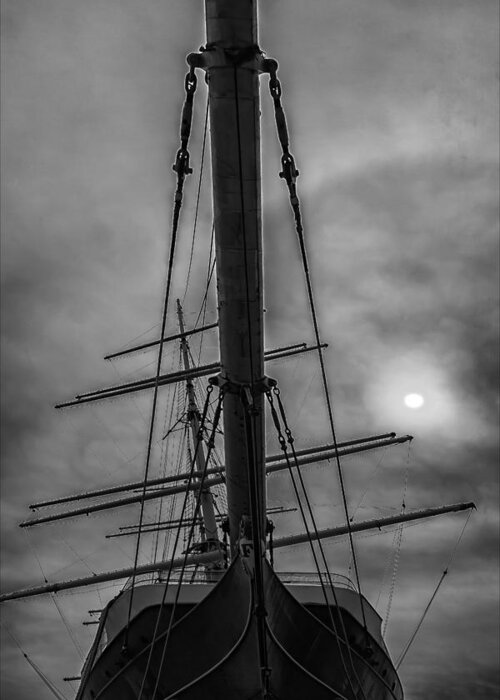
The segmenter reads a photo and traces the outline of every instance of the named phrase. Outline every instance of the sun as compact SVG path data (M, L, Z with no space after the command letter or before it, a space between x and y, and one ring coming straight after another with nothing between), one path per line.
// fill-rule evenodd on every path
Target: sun
M422 407L424 403L424 399L422 395L416 393L407 394L404 398L404 402L407 407L413 409L418 409Z

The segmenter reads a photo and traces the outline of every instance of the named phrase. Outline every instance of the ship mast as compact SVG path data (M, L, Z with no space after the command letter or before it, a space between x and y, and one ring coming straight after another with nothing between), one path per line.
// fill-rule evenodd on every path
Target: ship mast
M194 478L195 491L199 493L201 512L203 520L203 535L205 547L205 551L219 550L217 525L212 495L210 489L201 485L199 476ZM192 378L188 378L186 386L188 405L187 416L191 431L193 444L196 444L199 439L201 419L196 400ZM177 300L177 310L179 329L181 338L180 345L184 370L189 371L191 367L188 344L185 335L185 330L182 306L179 300ZM199 474L206 474L206 457L201 443L195 451L196 469Z
M217 278L221 373L216 382L225 389L224 408L224 433L229 524L232 553L236 552L242 522L252 523L263 534L265 526L265 494L264 385L262 252L260 167L259 52L257 44L257 0L205 0L207 45L202 54L202 67L206 69L209 95L211 134L213 194Z

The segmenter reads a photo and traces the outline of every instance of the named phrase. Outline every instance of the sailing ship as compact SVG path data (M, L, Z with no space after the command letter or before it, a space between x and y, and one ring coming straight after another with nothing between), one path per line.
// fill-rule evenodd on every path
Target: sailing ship
M298 700L302 698L352 700L403 700L403 687L383 638L380 616L360 590L353 533L472 508L473 503L461 503L394 515L365 522L353 522L348 509L340 460L343 456L408 442L412 436L387 434L337 441L310 276L296 182L298 174L290 148L276 61L265 56L258 45L256 0L206 0L206 44L199 53L189 54L185 101L181 123L181 145L173 168L177 176L169 268L160 339L125 351L157 350L156 372L153 377L79 395L61 406L80 405L148 390L154 395L143 478L135 482L35 504L33 510L99 497L99 502L40 515L21 523L26 527L137 503L140 508L139 523L127 532L136 536L135 561L129 568L2 594L3 601L126 579L124 589L101 610L96 635L82 670L77 700ZM315 342L264 351L264 286L262 263L259 118L259 91L262 76L268 76L282 154L280 175L287 186L301 254ZM166 322L171 306L171 275L185 179L191 172L188 148L197 72L204 72L208 86L211 133L215 248L218 304L218 322L186 330L182 306L177 300L178 334L165 337ZM266 371L266 362L311 351L318 355L331 434L328 443L316 448L297 449L278 384ZM187 409L182 421L192 440L188 470L151 479L152 443L160 387L176 383L186 387ZM304 465L330 460L337 469L345 522L327 529L318 528L302 475ZM303 521L304 532L276 537L266 500L266 476L279 471L288 471ZM274 568L274 550L299 543L309 543L317 571L307 575L280 572ZM355 582L329 571L321 541L341 535L350 541ZM217 325L219 336L219 361L209 364L193 363L187 338ZM175 531L174 553L146 564L139 564L140 542L147 533ZM185 497L179 517L151 523L144 519L146 503L179 495ZM183 367L174 373L161 373L164 345L179 341ZM266 455L266 410L270 427L275 430L282 453ZM202 407L194 383L209 376ZM214 495L218 488L224 494L225 512L219 512ZM222 433L224 448L223 462L213 459ZM188 533L181 552L181 533Z

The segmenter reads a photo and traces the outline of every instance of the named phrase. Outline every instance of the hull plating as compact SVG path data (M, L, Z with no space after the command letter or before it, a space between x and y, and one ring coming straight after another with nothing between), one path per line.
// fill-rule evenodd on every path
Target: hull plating
M161 613L159 603L146 606L131 619L128 632L127 653L123 652L126 631L123 627L101 652L97 653L98 638L85 670L77 700L138 700L142 685L142 700L246 700L263 697L262 689L252 580L238 558L221 580L199 603L181 602L170 626L171 604L164 606ZM399 680L386 651L348 611L332 606L335 634L326 605L301 604L282 583L270 567L265 566L266 620L266 642L268 658L270 697L276 700L333 699L401 700L403 696Z

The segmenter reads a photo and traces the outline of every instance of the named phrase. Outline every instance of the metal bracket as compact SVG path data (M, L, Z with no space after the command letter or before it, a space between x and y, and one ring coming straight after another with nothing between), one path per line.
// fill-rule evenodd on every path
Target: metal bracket
M279 66L278 61L272 58L266 58L261 54L259 62L259 72L264 73L268 73L272 75L275 75L277 71Z
M254 382L253 386L247 383L234 382L221 375L223 374L219 374L209 378L209 384L221 388L227 393L236 394L240 396L246 405L253 405L253 396L266 393L278 385L276 380L266 376L259 380Z
M260 72L269 72L269 68L263 69L263 66L267 64L261 50L258 45L254 45L242 48L224 48L214 45L208 45L205 47L200 47L200 53L192 53L187 56L187 63L192 67L207 70L214 68L233 66L238 66L253 70Z

